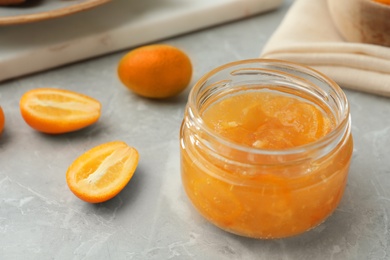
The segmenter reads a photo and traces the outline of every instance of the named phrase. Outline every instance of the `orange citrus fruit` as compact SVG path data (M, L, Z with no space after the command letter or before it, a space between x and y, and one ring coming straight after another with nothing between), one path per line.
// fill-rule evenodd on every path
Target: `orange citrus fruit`
M117 70L119 78L124 85L131 90L139 95L150 98L166 98L177 95L187 87L191 79L192 73L192 65L189 57L181 50L173 46L156 44L137 48L126 54L119 62Z
M79 198L87 202L94 203L98 203L106 201L114 197L125 187L132 177L136 169L138 163L139 157L138 151L134 148L121 141L114 141L99 145L86 152L76 159L70 166L67 171L66 176L67 183L71 191Z
M5 120L4 112L3 111L1 105L0 107L0 134L1 134L4 128Z
M20 98L20 109L22 116L28 125L39 131L50 134L60 134L78 130L88 126L94 123L99 119L101 112L101 106L100 102L88 96L71 91L51 88L38 88L27 92Z

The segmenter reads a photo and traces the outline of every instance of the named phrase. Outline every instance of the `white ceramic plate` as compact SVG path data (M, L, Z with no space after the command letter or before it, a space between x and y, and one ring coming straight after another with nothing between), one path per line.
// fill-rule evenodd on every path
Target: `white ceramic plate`
M55 18L68 15L95 7L106 3L112 0L27 0L25 4L20 5L6 6L0 6L0 25L5 25L27 23L43 20Z

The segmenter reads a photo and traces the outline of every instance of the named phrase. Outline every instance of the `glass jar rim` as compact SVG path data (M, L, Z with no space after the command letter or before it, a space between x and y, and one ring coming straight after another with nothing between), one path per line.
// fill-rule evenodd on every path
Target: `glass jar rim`
M319 149L325 146L346 131L350 131L350 110L347 98L340 86L334 81L324 74L308 66L284 60L270 59L257 58L253 59L248 59L231 62L217 67L205 74L198 80L190 91L187 106L189 110L189 115L194 120L196 127L208 135L211 136L220 143L240 151L260 155L291 155L303 153L312 149ZM220 136L212 129L205 124L197 108L197 94L204 85L205 82L211 77L226 69L234 68L236 66L245 64L252 65L259 64L273 67L278 68L286 67L320 80L331 88L336 93L338 98L344 106L344 109L339 121L333 130L321 138L313 142L300 146L284 149L264 149L246 146L234 142ZM298 75L288 74L292 77L300 78Z

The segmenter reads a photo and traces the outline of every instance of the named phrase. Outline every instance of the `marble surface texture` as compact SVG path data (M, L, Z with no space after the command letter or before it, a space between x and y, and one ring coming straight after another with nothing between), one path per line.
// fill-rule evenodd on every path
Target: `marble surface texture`
M239 237L225 232L211 225L195 211L186 196L181 185L179 159L179 130L190 87L178 97L161 101L147 100L134 95L121 85L116 75L117 62L127 51L123 51L101 57L1 83L0 88L0 103L6 114L6 127L0 139L0 259L354 259L390 259L390 253L390 99L382 97L345 90L351 106L352 128L355 141L354 154L345 195L335 213L323 224L311 231L293 238L265 241ZM186 51L193 61L194 69L192 84L210 69L231 61L257 57L265 43L282 19L292 1L286 1L280 9L254 17L198 31L161 41L181 48ZM81 201L70 192L66 184L65 175L67 168L74 159L93 146L112 140L122 140L138 149L141 157L137 171L127 187L116 197L108 202L94 205ZM20 115L18 102L24 91L39 87L56 87L78 91L99 99L103 107L103 113L98 123L82 131L58 136L51 136L38 133L27 126Z

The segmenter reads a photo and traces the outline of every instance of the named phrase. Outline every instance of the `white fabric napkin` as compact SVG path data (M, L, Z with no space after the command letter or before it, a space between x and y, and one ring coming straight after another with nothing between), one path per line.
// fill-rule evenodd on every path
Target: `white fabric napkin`
M334 25L329 13L327 4L327 0L296 0L293 4L278 28L267 43L260 56L266 58L287 60L307 65L325 74L334 80L342 87L385 96L390 96L390 48L377 45L369 44L346 42L338 32Z

